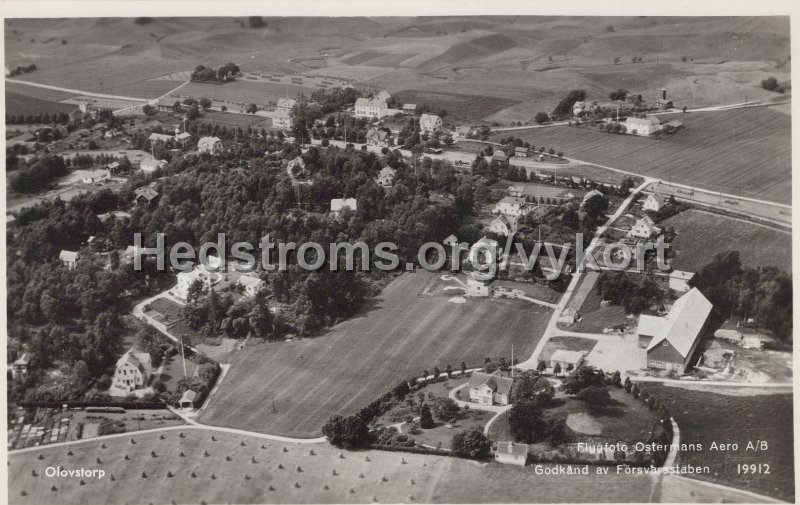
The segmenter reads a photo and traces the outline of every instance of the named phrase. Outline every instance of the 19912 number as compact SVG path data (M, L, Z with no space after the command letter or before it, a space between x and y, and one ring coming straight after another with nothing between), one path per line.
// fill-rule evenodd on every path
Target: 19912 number
M770 474L770 464L737 464L737 474Z

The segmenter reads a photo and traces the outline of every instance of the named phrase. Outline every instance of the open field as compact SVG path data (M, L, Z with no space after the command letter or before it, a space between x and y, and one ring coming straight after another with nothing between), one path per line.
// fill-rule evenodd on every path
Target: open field
M269 128L273 125L271 119L259 116L225 112L211 111L210 110L202 113L200 121L204 121L217 124L224 125L230 127L239 127L245 129L248 127L261 128Z
M709 465L712 473L699 478L761 493L789 501L794 501L793 431L792 416L792 396L788 394L775 394L740 397L655 384L647 384L646 389L667 405L680 428L682 443L701 443L703 448L699 451L680 451L677 464ZM752 464L770 464L770 474L752 475L737 474L737 464ZM736 451L722 452L709 450L712 442L723 443L739 443ZM757 440L766 441L769 449L762 451L746 450L747 442Z
M445 109L449 114L444 119L445 123L456 121L471 123L479 122L486 116L516 103L515 101L500 97L463 94L451 92L437 92L411 89L400 92L395 95L398 100L403 103L427 104L433 107Z
M291 436L309 437L318 435L325 420L334 413L353 413L390 389L399 381L437 366L443 371L449 363L456 369L463 360L470 366L481 365L485 357L510 356L511 344L520 356L529 356L546 326L551 310L520 300L477 299L461 304L450 303L446 297L419 296L437 275L426 271L403 275L394 281L358 315L336 326L324 336L291 342L258 344L232 356L231 368L200 420L205 423ZM270 407L274 395L276 412Z
M523 468L491 463L486 465L454 458L381 451L342 451L326 444L304 446L183 427L155 433L132 435L137 444L131 444L129 435L103 440L9 455L9 503L15 505L48 503L57 495L59 504L78 505L98 503L199 503L366 503L375 500L386 503L430 502L435 503L478 503L490 496L497 502L527 503L588 502L658 502L663 492L676 493L671 485L656 486L650 477L611 474L600 477L594 474L573 476L535 475L531 466ZM752 502L752 498L733 491L703 488L699 485L690 499L687 492L680 501L718 502L721 498L731 502ZM103 469L106 473L103 479L81 478L49 478L44 475L46 467L60 465L70 469ZM597 492L602 482L602 493Z
M303 86L283 83L264 81L252 81L242 79L221 85L191 82L176 92L181 98L188 97L200 98L205 96L213 101L221 101L244 104L254 103L261 108L269 102L274 102L287 96L294 97L301 93L307 96L319 88L312 86Z
M738 250L743 265L752 267L775 266L787 272L792 270L791 233L778 231L765 226L697 210L687 210L665 220L659 224L665 227L674 227L677 235L670 246L674 253L672 264L676 269L695 272L710 262L715 254L729 250Z
M791 202L791 160L790 117L766 107L728 111L682 114L677 116L685 125L684 129L672 135L663 135L659 138L648 138L599 132L596 128L559 126L532 130L518 136L535 145L547 145L563 151L569 157L709 190L748 196L784 203ZM660 116L663 122L671 116Z

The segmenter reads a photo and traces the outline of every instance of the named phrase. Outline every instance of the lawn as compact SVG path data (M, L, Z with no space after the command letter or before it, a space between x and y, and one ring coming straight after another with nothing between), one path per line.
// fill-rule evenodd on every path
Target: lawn
M377 298L369 300L360 314L336 326L324 336L287 342L261 343L233 356L231 368L200 420L205 423L291 436L307 437L318 436L325 420L334 413L351 414L391 389L399 381L437 366L443 371L448 364L457 369L463 360L469 367L482 364L485 357L510 356L512 343L519 358L530 356L551 315L550 309L520 300L471 299L462 304L450 303L448 298L420 295L438 275L427 272L404 274L391 283Z
M227 112L226 113L215 111L205 111L202 116L201 121L232 127L239 127L245 129L249 127L260 128L270 128L272 123L270 119L259 116Z
M395 98L402 103L413 103L419 105L426 104L432 107L446 110L449 114L444 119L445 125L457 120L461 123L478 123L485 117L517 103L519 101L493 96L455 93L413 89L407 89L394 94Z
M687 210L667 219L659 224L664 227L673 227L678 235L670 245L675 256L671 263L676 269L695 272L710 262L715 254L729 250L739 250L743 265L751 267L775 266L787 272L792 270L791 233L778 231L768 227L736 219L697 210Z
M776 394L752 396L734 396L667 386L659 384L648 384L645 388L668 406L681 431L681 443L702 443L703 451L680 451L677 464L709 465L712 473L698 477L710 481L753 491L793 502L795 494L794 487L792 396L788 394ZM767 475L737 475L737 466L739 464L769 464L771 473ZM729 452L716 452L708 450L713 441L720 443L735 442L739 444L738 450ZM767 441L768 450L758 452L746 450L747 441Z
M539 361L548 361L552 355L556 350L579 351L584 351L588 353L592 351L596 345L596 340L571 336L555 336L548 340L543 347L539 357Z
M683 114L677 115L686 127L674 135L663 135L659 138L648 138L599 132L596 128L559 126L528 131L517 136L537 146L546 145L565 152L566 156L590 163L597 163L632 172L710 190L743 195L783 203L791 203L791 161L790 116L767 108L752 108L731 111ZM659 117L663 121L673 118L668 115ZM508 135L504 132L495 137Z

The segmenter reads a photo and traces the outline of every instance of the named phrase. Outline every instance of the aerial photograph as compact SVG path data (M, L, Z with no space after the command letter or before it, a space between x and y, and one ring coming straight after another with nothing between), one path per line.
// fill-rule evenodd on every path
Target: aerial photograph
M183 3L183 16L144 10L138 15L59 17L4 16L7 502L13 505L355 503L795 503L793 365L791 15L732 16L548 15L534 13L433 16L331 15L273 16L256 2L249 14L202 16Z

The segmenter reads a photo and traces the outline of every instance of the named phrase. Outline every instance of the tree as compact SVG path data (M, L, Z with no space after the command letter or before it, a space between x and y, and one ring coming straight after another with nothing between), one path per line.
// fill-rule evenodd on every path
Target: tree
M632 384L632 382L629 377L626 377L623 386L626 392L629 393L631 392Z
M564 386L564 390L569 394L576 394L580 391L588 387L595 386L602 387L605 383L605 378L603 372L600 370L590 366L580 366L576 371L569 376Z
M548 419L542 407L534 402L523 401L514 404L509 412L508 419L510 431L515 441L525 443L532 443L547 440L557 444L564 441L565 436L564 419Z
M608 32L612 32L612 34L615 30L615 29L614 25L608 25L606 28Z
M527 371L522 373L515 379L511 393L511 399L512 403L525 402L532 402L543 406L548 404L554 396L555 392L554 388L548 379L540 377L538 373L533 371Z
M420 413L420 420L419 424L421 428L426 429L430 429L435 427L435 425L431 411L427 404L422 406Z
M446 367L446 368L445 372L448 378L448 379L452 378L452 368L450 364L449 363Z
M211 106L212 105L212 101L208 98L204 97L199 100L200 107L201 106L204 110L208 110Z
M590 386L583 389L576 394L576 398L585 402L591 414L597 414L603 411L609 404L611 400L610 396L606 388L595 386Z
M466 365L464 361L462 361L460 365L462 376L466 375L467 371L467 369Z
M460 410L456 402L449 398L442 398L436 400L434 403L434 413L438 419L448 422L454 419Z
M556 363L554 367L553 368L553 373L557 375L561 373L562 371L562 369L560 363Z
M551 114L552 117L559 118L571 115L574 104L579 101L584 101L587 95L587 91L580 89L573 89L560 101Z
M258 109L257 105L255 103L251 103L247 105L245 112L250 114L254 114Z
M85 390L88 386L91 379L91 375L86 362L80 360L75 363L72 372L72 384L75 389L79 391Z
M255 29L259 28L263 28L267 26L267 24L261 16L250 16L248 19L248 24L249 28Z
M324 425L322 431L332 445L349 449L367 446L369 442L369 429L359 416L350 416L345 418L340 415L333 415Z
M534 116L534 121L539 124L542 124L548 121L549 121L550 118L548 114L544 112L539 112Z
M145 104L142 108L142 112L147 116L153 116L157 112L155 108L149 104Z
M628 96L629 92L627 89L622 88L618 88L616 91L612 91L609 95L610 100L618 101L623 100Z
M542 372L543 372L546 370L547 366L546 362L544 361L539 361L537 367L537 371Z
M489 456L491 448L491 443L481 429L474 428L469 430L460 432L454 435L452 441L451 446L454 453L461 457L480 460L485 459Z
M776 78L774 77L770 77L761 81L761 85L763 89L770 91L777 91L780 87Z

